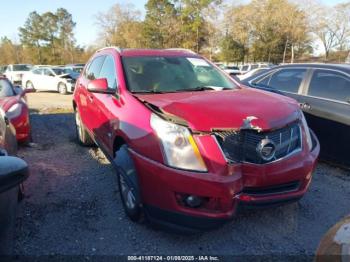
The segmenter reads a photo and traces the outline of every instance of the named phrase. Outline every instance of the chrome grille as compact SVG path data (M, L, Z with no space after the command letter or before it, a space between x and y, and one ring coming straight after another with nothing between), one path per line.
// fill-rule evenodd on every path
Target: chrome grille
M215 134L217 140L227 160L231 162L246 162L258 164L263 164L277 160L287 156L301 149L301 131L299 123L294 123L283 128L268 132L258 132L254 130L228 131L216 131ZM269 139L273 141L276 146L276 152L274 158L269 161L266 161L262 159L257 150L258 144L264 139Z

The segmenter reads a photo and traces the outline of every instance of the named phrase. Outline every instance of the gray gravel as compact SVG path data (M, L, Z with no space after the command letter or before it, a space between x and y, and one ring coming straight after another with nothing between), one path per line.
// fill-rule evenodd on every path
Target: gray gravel
M242 255L267 255L271 254L292 255L313 255L322 236L328 229L345 215L350 213L350 173L324 164L319 164L310 190L300 202L272 209L245 211L237 215L231 222L216 230L199 234L187 236L172 234L143 225L139 225L129 221L124 214L118 192L115 173L112 167L97 148L80 147L75 141L74 121L73 114L69 112L55 113L49 110L42 110L31 114L34 142L33 146L20 149L19 155L30 164L31 176L25 184L27 198L20 204L17 221L16 254L23 255L50 255L54 254L73 255L123 255L188 254L223 255L227 254Z

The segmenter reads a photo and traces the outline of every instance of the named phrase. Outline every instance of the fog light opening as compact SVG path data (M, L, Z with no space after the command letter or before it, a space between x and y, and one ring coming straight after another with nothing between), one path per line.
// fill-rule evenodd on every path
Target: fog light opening
M209 199L208 198L194 195L190 195L186 194L176 193L176 198L179 204L186 207L193 208L199 208L203 207L207 203Z
M192 195L190 195L186 197L185 200L186 205L192 208L197 208L201 206L203 202L203 198L202 198L198 196Z

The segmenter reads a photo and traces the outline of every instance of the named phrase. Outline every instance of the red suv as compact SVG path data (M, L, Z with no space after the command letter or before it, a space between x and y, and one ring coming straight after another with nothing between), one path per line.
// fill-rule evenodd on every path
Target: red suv
M319 152L319 142L310 130L298 105L294 100L275 94L244 87L209 61L193 52L179 49L156 50L122 49L110 47L97 51L88 62L77 82L73 100L78 138L82 145L97 144L116 168L122 202L127 215L134 221L140 221L145 215L150 221L189 228L203 229L215 226L231 218L239 205L267 205L298 200L307 191Z

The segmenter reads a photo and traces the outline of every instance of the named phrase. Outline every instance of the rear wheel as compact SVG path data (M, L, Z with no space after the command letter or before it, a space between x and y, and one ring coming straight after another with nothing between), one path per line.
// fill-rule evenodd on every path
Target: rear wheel
M140 223L144 221L144 214L142 208L142 204L140 196L140 192L137 174L135 167L126 145L123 145L116 153L114 161L117 167L118 179L118 184L120 195L125 213L132 221Z
M66 95L67 93L67 88L66 84L61 82L61 83L58 84L58 92L63 95Z
M76 131L77 139L80 144L84 146L91 146L93 145L93 141L88 133L85 128L81 120L79 112L76 109L75 113L75 117Z

